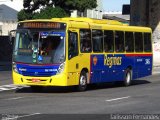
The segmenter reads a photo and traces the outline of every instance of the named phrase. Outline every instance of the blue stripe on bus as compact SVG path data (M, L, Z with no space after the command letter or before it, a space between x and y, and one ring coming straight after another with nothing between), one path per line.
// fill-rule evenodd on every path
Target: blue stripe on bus
M35 76L40 77L49 77L53 75L56 75L58 69L60 65L56 64L57 65L42 65L44 66L38 65L33 65L21 64L17 64L17 67L19 74L26 76L33 76L37 77Z

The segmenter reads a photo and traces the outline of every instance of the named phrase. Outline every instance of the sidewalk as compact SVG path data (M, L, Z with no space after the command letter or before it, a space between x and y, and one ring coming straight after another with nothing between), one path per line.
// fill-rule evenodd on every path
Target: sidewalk
M12 72L10 71L0 71L0 86L10 84L14 83L12 81Z

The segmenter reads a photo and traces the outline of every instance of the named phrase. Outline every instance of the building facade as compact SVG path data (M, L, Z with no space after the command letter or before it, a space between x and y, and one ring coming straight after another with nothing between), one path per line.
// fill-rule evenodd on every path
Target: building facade
M130 15L123 15L121 11L107 11L109 12L104 12L103 15L103 19L116 20L121 22L125 24L129 24L130 22Z
M9 35L9 32L14 29L16 29L17 23L17 14L19 12L3 4L1 5L0 6L0 34L1 36L5 36Z
M160 65L160 0L131 0L131 25L143 26L147 26L152 28L153 34L153 42L154 58L154 65L157 66L155 65Z
M71 17L81 17L79 16L85 17L98 19L102 19L103 13L103 5L102 0L97 0L97 6L98 4L97 8L91 10L87 9L84 13L80 13L79 11L75 10L71 13Z
M153 38L154 42L160 42L160 1L158 0L131 0L131 25L142 26L147 26L152 28L153 32Z

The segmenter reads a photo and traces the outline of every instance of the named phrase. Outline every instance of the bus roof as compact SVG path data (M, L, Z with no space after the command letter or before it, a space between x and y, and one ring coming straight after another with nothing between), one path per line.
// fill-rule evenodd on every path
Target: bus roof
M40 19L30 20L20 21L23 22L60 22L68 24L68 27L87 29L87 28L96 29L102 29L115 30L119 30L124 31L122 30L128 31L132 31L139 32L137 31L144 32L152 32L151 28L147 27L133 26L131 26L127 25L115 20L98 19L87 18L85 17L70 18L72 17L68 17L64 18L60 18L44 19Z

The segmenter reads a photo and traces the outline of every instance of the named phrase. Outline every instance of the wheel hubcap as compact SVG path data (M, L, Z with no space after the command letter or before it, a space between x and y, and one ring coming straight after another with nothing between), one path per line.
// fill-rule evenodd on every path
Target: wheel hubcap
M126 80L127 83L131 82L130 81L130 77L131 79L130 73L127 73Z
M80 85L85 86L86 84L86 80L85 76L81 76L80 83Z

